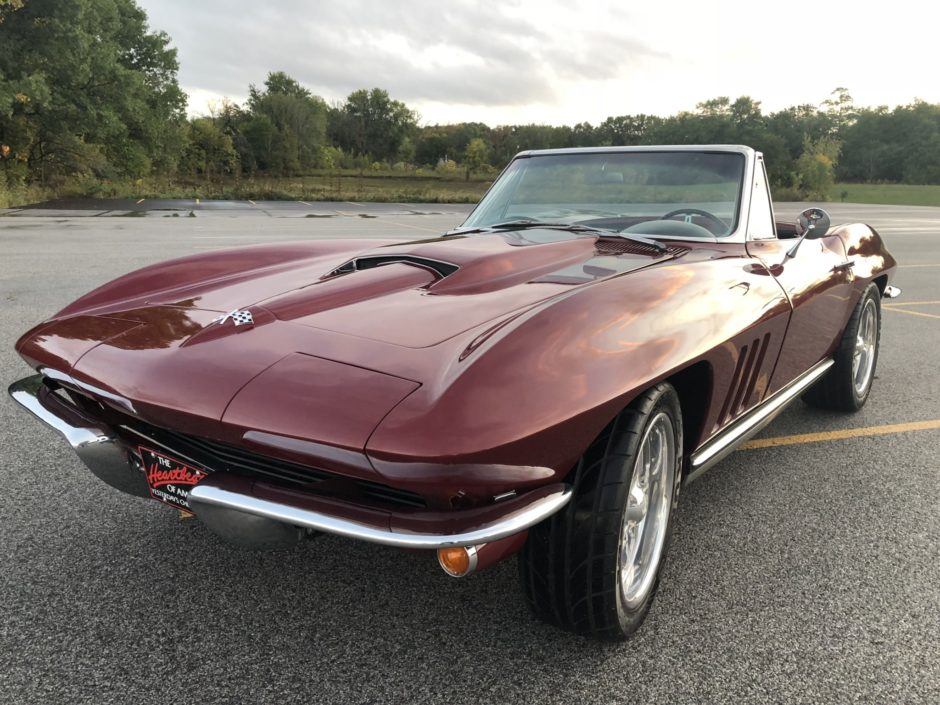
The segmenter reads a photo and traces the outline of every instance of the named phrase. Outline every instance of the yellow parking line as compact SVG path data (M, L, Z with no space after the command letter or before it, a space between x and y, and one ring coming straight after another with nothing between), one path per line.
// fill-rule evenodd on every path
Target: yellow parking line
M940 300L936 300L934 301L914 301L910 302L906 301L898 302L885 302L881 305L885 306L894 307L903 306L901 307L924 305L933 305L940 304Z
M936 319L940 319L940 315L924 313L919 311L912 311L906 310L902 308L898 308L893 306L885 307L883 310L903 313L911 315L924 317Z
M144 203L145 198L142 198L138 200L137 199L136 204L140 205L143 201Z
M741 446L741 450L747 450L781 446L838 440L861 437L902 433L915 431L940 429L940 419L916 422L822 432L760 439L747 442Z

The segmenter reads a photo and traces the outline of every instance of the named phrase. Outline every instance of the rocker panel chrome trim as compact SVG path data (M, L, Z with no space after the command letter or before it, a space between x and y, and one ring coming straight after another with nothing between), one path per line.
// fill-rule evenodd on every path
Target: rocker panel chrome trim
M755 435L773 420L784 408L824 375L835 362L831 359L821 361L783 388L706 441L699 450L691 455L691 469L685 481L692 481L732 452L740 445Z

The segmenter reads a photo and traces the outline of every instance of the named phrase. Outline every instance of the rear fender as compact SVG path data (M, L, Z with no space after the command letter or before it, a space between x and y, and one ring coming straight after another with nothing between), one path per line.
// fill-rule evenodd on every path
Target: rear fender
M886 277L883 284L887 285L893 279L897 266L897 261L888 251L879 233L873 228L864 224L841 225L831 233L837 235L844 244L848 261L852 262L852 270L855 277L854 289L859 297L869 284L877 278Z

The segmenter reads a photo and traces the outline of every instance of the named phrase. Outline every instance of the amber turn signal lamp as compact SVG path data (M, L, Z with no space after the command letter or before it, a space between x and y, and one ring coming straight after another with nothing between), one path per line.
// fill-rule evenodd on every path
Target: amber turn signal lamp
M466 547L452 547L440 548L437 552L439 564L444 571L453 577L465 577L475 570L477 563L477 555L475 547L470 546Z

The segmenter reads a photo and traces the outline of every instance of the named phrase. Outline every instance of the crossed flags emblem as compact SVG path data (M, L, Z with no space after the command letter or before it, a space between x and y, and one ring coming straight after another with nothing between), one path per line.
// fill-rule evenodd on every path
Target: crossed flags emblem
M220 316L212 320L212 323L218 322L222 326L230 317L236 326L249 325L253 325L254 321L251 312L247 310L240 310L236 309L226 314Z

